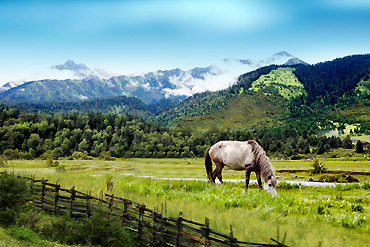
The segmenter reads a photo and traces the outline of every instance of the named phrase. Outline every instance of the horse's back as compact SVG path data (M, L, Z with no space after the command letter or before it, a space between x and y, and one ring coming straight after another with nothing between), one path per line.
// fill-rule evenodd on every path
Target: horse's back
M220 141L212 146L209 151L210 155L215 162L221 162L229 168L235 170L245 170L245 165L253 163L253 158L251 154L252 152L250 144L248 142L236 141Z

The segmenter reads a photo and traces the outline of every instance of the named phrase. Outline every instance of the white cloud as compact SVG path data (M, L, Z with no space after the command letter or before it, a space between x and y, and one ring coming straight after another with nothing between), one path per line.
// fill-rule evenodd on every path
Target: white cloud
M256 69L262 66L265 66L271 64L283 64L290 58L295 57L287 53L281 52L263 60L254 61L249 59L234 59L232 58L224 59L222 63L212 66L212 70L208 73L203 74L204 79L195 78L191 75L191 71L182 72L179 76L170 77L169 80L177 88L173 89L167 88L162 90L166 93L166 97L183 95L190 96L196 93L207 91L215 91L227 88L236 82L240 75Z

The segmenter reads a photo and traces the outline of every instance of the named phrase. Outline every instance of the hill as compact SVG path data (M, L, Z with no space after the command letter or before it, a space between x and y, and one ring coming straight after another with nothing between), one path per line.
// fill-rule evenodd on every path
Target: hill
M147 104L152 104L165 99L181 100L195 94L209 90L213 91L226 88L241 74L269 64L282 64L286 62L301 60L286 52L280 52L264 60L238 59L226 59L220 64L204 67L198 67L187 70L176 69L166 70L159 70L144 74L131 76L127 75L115 76L108 79L100 79L102 75L93 70L89 69L85 64L78 64L71 60L68 60L63 64L52 66L52 69L73 72L79 79L53 80L48 79L36 81L32 81L19 85L12 83L7 83L0 88L0 102L31 102L35 103L50 102L67 102L98 98L106 98L118 96L124 96L135 97Z
M216 129L237 129L248 128L252 126L264 126L274 124L292 124L305 126L309 132L310 128L315 130L337 128L333 122L350 123L355 116L361 114L366 115L369 110L370 103L368 99L370 86L369 78L370 70L370 54L349 56L314 65L299 64L295 65L274 65L263 67L254 71L241 75L236 83L229 88L213 93L209 92L190 97L177 106L157 115L158 121L171 126L180 126L195 130ZM356 104L361 105L361 113L354 111ZM342 109L340 113L335 110Z
M101 112L106 113L125 114L129 114L133 116L148 118L153 116L153 115L146 104L134 97L118 96L117 97L107 98L76 101L74 102L47 102L41 103L19 102L11 103L7 105L16 106L20 111L35 112L56 113L68 113L76 111L81 112Z

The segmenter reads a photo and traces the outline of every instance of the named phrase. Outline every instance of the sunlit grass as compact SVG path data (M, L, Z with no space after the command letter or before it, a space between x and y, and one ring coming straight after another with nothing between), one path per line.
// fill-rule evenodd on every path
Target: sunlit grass
M9 171L47 179L51 182L56 182L67 188L74 187L83 192L89 192L96 197L101 191L106 192L106 181L112 178L116 181L112 192L118 196L144 203L150 208L157 208L166 212L168 216L177 217L179 210L183 212L184 217L200 222L204 222L204 218L208 216L212 229L228 233L232 224L235 236L242 240L261 242L269 242L270 237L275 237L278 225L280 232L280 238L287 231L287 243L291 246L319 246L319 241L324 246L365 246L370 240L370 211L370 185L365 183L329 188L319 188L292 186L281 183L278 189L278 196L271 196L263 191L261 192L254 186L245 192L244 182L217 184L211 184L205 181L175 181L136 177L139 176L152 176L158 178L171 177L206 178L203 159L129 159L117 161L75 161L63 160L59 163L66 167L67 172L57 172L54 168L46 168L46 162L41 160L31 161L13 161L8 163ZM367 170L369 162L365 161L357 161L323 160L330 170L334 169L343 170ZM313 161L273 161L274 169L310 169ZM223 178L243 178L245 173L225 170Z

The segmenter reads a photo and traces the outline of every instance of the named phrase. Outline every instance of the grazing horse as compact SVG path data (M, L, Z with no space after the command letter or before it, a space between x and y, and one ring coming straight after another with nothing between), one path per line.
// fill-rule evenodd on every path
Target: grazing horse
M265 151L262 148L256 141L252 140L246 141L221 141L216 143L207 150L205 156L205 165L209 181L214 183L216 176L222 184L222 177L221 172L225 165L230 169L235 170L245 170L246 176L245 180L246 182L246 189L248 189L251 171L255 172L260 190L262 189L261 174L265 182L264 183L263 188L268 192L272 194L276 194L276 186L277 182L275 174L269 159L266 155ZM216 166L215 170L212 173L212 159Z

